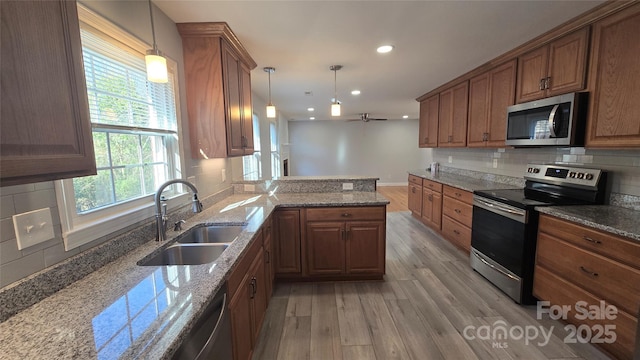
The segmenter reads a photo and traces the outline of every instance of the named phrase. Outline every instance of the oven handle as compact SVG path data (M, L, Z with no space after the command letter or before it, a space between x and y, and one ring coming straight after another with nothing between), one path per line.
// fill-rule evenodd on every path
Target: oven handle
M519 216L525 216L525 212L523 211L512 210L508 208L495 204L476 198L475 199L473 199L485 206L489 207L498 211L500 211Z
M472 250L473 255L478 259L484 264L489 267L505 276L513 280L519 281L520 279L514 276L495 266L484 259L474 250Z

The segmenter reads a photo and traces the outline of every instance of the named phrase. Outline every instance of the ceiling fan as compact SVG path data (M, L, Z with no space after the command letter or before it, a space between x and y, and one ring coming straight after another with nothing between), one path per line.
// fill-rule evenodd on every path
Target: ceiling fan
M371 117L369 113L360 113L360 118L358 119L348 119L345 121L361 121L365 122L374 121L385 121L388 119L384 118L375 118Z

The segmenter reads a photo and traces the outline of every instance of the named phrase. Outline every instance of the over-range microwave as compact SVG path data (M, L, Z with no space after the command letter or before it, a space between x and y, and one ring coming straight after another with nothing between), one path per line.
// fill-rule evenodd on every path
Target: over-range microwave
M506 145L517 147L560 146L584 146L588 93L582 92L580 93L571 93L515 105L507 107Z

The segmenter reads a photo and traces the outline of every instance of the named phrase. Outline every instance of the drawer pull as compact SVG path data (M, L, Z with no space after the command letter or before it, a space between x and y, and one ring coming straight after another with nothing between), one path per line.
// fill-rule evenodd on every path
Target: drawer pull
M415 189L416 191L415 187L412 187L411 191L412 189L412 193L415 193Z
M580 266L580 269L585 273L593 277L597 277L598 275L599 274L591 271L590 271L584 267L582 266Z
M349 217L352 215L349 213L344 213L340 216L345 217Z
M587 236L583 236L583 239L589 242L596 244L601 244L602 242L602 241L594 239L591 238Z
M455 196L460 197L462 196L462 194L458 192L455 192Z
M461 212L461 210L459 209L454 209L454 211L458 214L462 213Z
M460 235L460 232L457 230L453 230L453 233L457 235Z

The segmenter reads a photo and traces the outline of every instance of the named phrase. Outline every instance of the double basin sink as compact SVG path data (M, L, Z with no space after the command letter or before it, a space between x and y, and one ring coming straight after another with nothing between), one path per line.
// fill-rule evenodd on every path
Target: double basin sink
M244 228L242 225L212 225L210 226L199 226L191 229L182 234L175 240L175 244L170 245L152 257L146 257L138 262L138 265L145 266L188 265L199 265L214 262L233 241L237 238Z

